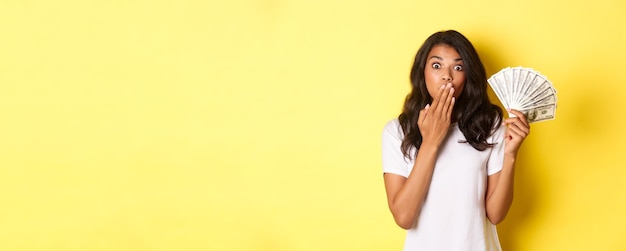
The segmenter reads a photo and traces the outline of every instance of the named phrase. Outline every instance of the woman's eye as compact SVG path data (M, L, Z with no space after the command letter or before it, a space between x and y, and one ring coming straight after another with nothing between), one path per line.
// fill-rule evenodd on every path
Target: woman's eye
M433 68L437 69L441 68L441 65L438 63L433 63L432 66Z
M463 66L458 65L454 67L455 70L462 71L463 70Z

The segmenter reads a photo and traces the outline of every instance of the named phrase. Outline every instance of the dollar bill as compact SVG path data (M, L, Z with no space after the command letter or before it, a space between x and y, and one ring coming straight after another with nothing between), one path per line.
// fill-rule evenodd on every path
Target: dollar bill
M524 110L520 110L525 116L528 122L531 123L543 121L548 120L552 120L555 118L556 104L548 104L550 105L541 106Z
M503 69L489 78L488 82L494 92L504 107L508 109L513 109L521 111L526 115L530 123L554 119L558 99L556 90L547 78L531 68L515 67L508 67Z

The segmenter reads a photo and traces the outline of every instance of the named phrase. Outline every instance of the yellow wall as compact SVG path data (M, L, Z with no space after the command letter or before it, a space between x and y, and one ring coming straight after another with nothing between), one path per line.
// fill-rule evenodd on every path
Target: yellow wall
M298 1L292 0L240 1L96 1L62 0L58 1L1 1L0 15L0 250L400 250L405 233L394 224L386 205L380 165L380 132L385 122L397 115L408 88L408 73L415 52L427 36L438 30L454 28L465 34L477 47L490 75L507 66L534 67L552 80L559 93L557 120L533 124L532 133L525 144L517 173L516 198L508 218L499 226L502 243L506 250L626 250L626 194L624 157L626 146L625 114L626 86L626 3L620 0L574 1L379 1Z

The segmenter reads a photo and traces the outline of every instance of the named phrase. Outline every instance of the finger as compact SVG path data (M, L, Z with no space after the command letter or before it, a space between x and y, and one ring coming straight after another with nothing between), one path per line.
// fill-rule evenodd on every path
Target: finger
M518 137L525 138L528 134L528 132L516 125L511 125L513 126L509 126L507 129L510 133L515 135Z
M504 139L507 140L511 139L510 134L508 130L506 130L504 135Z
M424 109L420 110L418 120L418 125L421 125L425 119L426 115L427 114L430 107L430 104L427 104Z
M452 96L451 93L452 85L449 83L444 86L444 89L438 101L439 105L438 107L440 107L437 111L441 113L446 113L449 106L450 100Z
M516 132L512 130L510 132L509 130L508 136L509 134L508 139L511 141L520 141L524 139L524 137Z
M455 89L452 87L450 87L449 94L446 100L445 105L445 109L444 111L447 118L450 118L452 113L453 107L455 101L454 94Z
M447 112L447 117L450 118L451 116L451 114L453 110L455 102L455 97L453 97L452 96L451 101L449 108Z
M508 112L513 114L518 117L525 117L525 116L521 111L514 109L507 109Z
M437 111L437 108L440 107L441 103L442 97L445 91L445 85L441 85L437 93L437 96L433 98L431 108L433 111Z
M523 132L526 134L529 134L530 132L530 127L521 120L522 119L516 118L508 118L510 119L505 120L505 125L508 127L514 127Z
M510 113L514 114L518 118L528 127L530 127L530 126L525 115L520 111L513 109L508 109L507 111Z
M514 138L518 138L523 137L524 133L522 132L518 129L513 127L509 127L507 130L509 135Z

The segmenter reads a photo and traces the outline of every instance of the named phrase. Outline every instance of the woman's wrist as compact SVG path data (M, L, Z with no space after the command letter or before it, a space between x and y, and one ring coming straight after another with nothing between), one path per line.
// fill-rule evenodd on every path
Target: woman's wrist
M508 162L512 163L513 165L515 162L517 157L517 153L505 153L504 155L504 159L505 163Z

